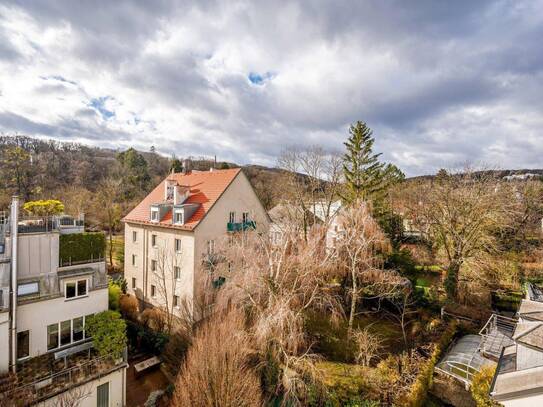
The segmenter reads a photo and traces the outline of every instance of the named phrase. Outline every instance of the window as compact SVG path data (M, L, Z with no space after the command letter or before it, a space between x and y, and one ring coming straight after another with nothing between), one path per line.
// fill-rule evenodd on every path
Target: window
M210 240L208 241L207 242L207 253L209 254L213 254L214 252L215 246L215 242L214 240Z
M247 212L243 212L242 217L242 222L245 223L249 222L249 213Z
M71 343L71 320L65 320L67 321L62 321L60 324L60 345L62 346L67 345Z
M156 271L157 265L157 264L156 260L151 260L151 269L152 271Z
M39 293L39 286L38 282L33 282L29 283L19 284L17 290L17 295L20 296L30 295Z
M107 382L98 386L97 387L97 407L109 407L109 382Z
M72 298L76 297L76 282L68 282L70 283L66 283L65 296L67 298Z
M83 318L84 317L74 318L73 323L72 336L73 342L75 342L80 341L84 339L84 323Z
M82 296L87 294L87 280L80 280L78 281L77 282L77 294L78 296Z
M151 209L151 221L158 222L159 218L159 213L158 209Z
M174 266L174 277L175 279L179 279L181 278L181 274L180 267L178 266Z
M84 296L87 294L87 282L86 278L81 280L71 282L67 282L65 286L65 298L69 299L77 297Z
M133 277L132 280L132 289L135 289L136 287L136 278Z
M175 251L177 252L181 252L182 247L181 243L181 239L175 239Z
M47 326L47 349L49 350L57 348L59 345L59 334L58 323L56 323Z
M235 212L230 212L229 215L229 222L231 223L235 223Z
M184 222L184 212L182 211L176 211L175 214L174 219L174 223L179 224L183 224Z
M168 187L167 185L166 199L168 200L172 200L174 195L174 190L173 186L169 185Z
M173 298L173 305L174 307L178 307L179 301L179 297L176 295L174 295Z
M151 297L155 297L156 295L156 287L153 285L151 285Z
M151 236L151 243L152 247L156 247L156 236L157 235L153 234Z
M132 234L132 238L133 242L136 242L137 240L137 231L133 231Z
M132 265L135 266L136 266L136 255L134 254L132 254Z
M20 359L25 358L29 356L29 330L25 330L27 331L18 332L17 335L17 358Z

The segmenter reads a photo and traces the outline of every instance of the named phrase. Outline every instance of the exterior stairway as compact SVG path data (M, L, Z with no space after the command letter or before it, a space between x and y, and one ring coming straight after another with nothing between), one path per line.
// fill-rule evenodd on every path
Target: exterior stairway
M514 344L513 336L517 320L496 314L493 314L479 333L482 338L480 347L480 351L483 355L498 362L503 348Z

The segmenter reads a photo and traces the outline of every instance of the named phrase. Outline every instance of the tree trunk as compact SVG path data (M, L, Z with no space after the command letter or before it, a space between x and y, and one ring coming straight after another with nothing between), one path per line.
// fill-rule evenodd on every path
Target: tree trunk
M354 267L352 267L351 272L352 284L351 303L349 319L348 326L348 337L351 337L354 321L354 317L356 312L356 308L358 296L358 290L356 277L356 273Z
M452 301L457 301L458 289L459 274L461 263L461 261L457 260L452 260L447 269L446 278L444 283L448 299Z

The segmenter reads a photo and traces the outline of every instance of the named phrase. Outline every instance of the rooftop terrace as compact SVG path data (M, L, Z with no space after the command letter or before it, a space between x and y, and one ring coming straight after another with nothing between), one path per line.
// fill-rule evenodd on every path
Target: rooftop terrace
M120 358L116 360L109 356L101 358L94 349L86 349L66 357L66 361L61 357L55 360L55 353L49 353L29 360L18 365L16 374L2 377L0 379L0 405L3 399L9 399L16 405L25 405L34 404L52 397L71 388L84 384L90 381L108 374L126 365L126 353Z

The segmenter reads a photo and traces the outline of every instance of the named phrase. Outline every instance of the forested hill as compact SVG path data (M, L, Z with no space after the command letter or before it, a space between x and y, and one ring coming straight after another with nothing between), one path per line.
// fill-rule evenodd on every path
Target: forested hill
M38 139L25 136L0 136L0 210L7 208L11 194L18 194L25 200L51 198L61 198L66 204L68 209L92 213L91 205L97 193L106 186L116 185L123 212L144 196L173 169L180 172L185 157L165 157L153 151L142 152L131 149L123 151L87 146L80 144ZM274 203L276 198L272 191L272 186L278 184L282 170L253 165L244 166L244 171L251 181L264 204L269 209ZM218 168L230 168L239 167L236 163L220 162L215 163L212 159L190 157L192 169L199 170L207 170L214 165Z

